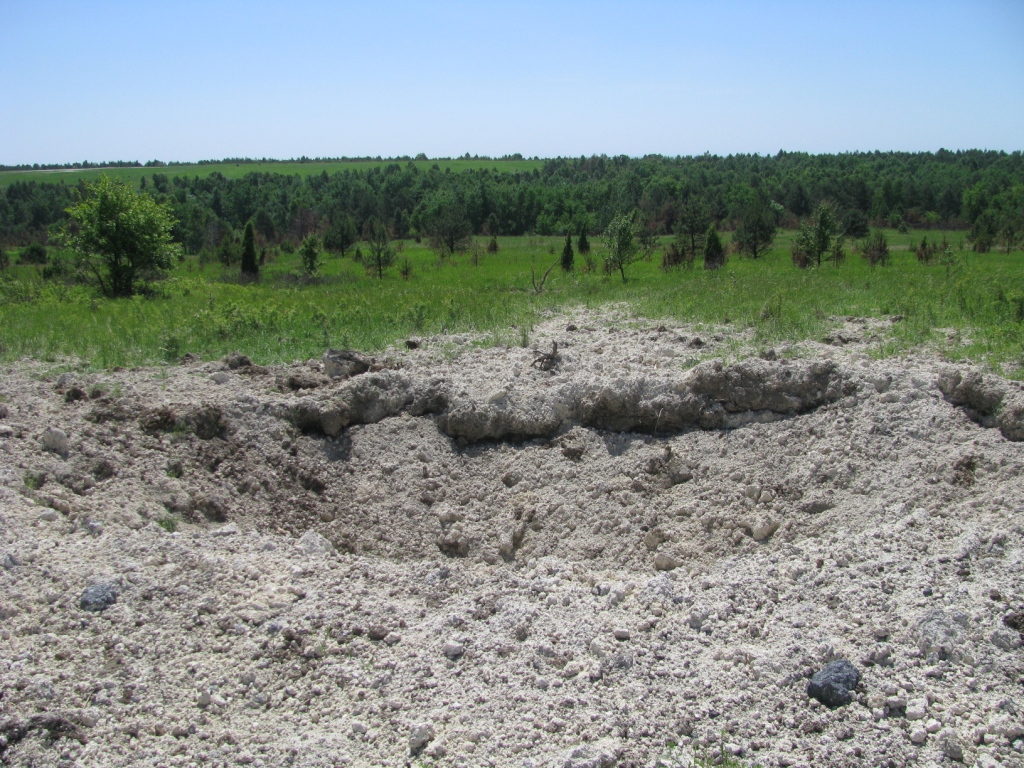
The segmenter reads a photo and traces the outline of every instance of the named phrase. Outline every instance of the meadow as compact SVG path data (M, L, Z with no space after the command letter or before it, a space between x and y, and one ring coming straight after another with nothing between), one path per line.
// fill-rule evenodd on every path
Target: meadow
M60 183L74 185L81 181L94 182L104 175L138 187L142 178L150 179L153 174L163 174L172 177L205 178L216 172L229 179L241 178L250 173L258 172L307 177L321 174L326 171L329 175L346 171L361 172L394 164L404 167L410 163L420 170L427 170L436 164L442 171L449 169L454 173L487 169L503 173L512 173L543 168L543 160L511 160L453 159L449 160L422 160L400 161L395 160L367 161L360 160L327 162L314 161L302 162L267 162L237 163L231 162L200 164L173 164L157 167L120 167L72 169L0 171L0 189L4 189L16 182Z
M889 231L892 263L872 268L854 252L841 263L801 270L791 264L789 246L793 232L781 232L774 248L759 261L733 254L722 271L661 269L660 251L627 267L628 282L602 272L601 244L594 242L594 270L585 272L583 256L576 254L576 269L568 274L555 266L539 294L533 287L531 269L538 279L559 258L563 237L499 238L498 253L461 254L442 263L426 245L405 241L397 263L406 262L412 273L404 279L396 264L379 280L353 259L326 255L317 278L302 274L298 254L283 253L263 267L259 284L241 284L237 269L186 257L150 295L118 300L103 299L86 286L43 280L40 266L12 266L0 275L0 359L8 362L28 357L99 369L175 361L188 351L210 360L237 349L263 365L319 356L327 346L374 351L411 337L471 333L478 344L529 345L532 324L544 314L578 306L593 308L616 303L634 316L661 322L684 322L726 331L749 331L762 346L822 337L845 316L900 317L879 349L882 355L923 347L953 360L971 360L1014 378L1024 378L1024 272L1021 252L978 254L961 249L960 233L950 234L951 256L926 265L918 263L911 248L925 233Z

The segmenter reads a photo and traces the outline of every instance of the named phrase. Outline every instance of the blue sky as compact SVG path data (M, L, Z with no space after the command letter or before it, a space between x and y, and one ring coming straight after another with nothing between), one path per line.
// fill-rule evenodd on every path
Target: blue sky
M897 2L544 2L239 2L155 0L129 2L0 0L0 164L115 160L196 160L232 156L275 157L509 154L535 155L756 153L989 148L1024 149L1024 0Z

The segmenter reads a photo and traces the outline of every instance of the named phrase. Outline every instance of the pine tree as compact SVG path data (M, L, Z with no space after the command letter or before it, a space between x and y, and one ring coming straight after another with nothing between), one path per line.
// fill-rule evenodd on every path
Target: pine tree
M571 234L567 234L561 256L561 268L566 272L572 272L574 265L574 252L573 250Z
M688 251L688 259L693 260L700 254L704 252L706 245L706 236L712 223L712 219L709 206L698 194L691 194L682 205L679 218L676 224L676 231Z
M376 273L379 279L383 279L384 270L391 266L396 258L396 251L390 240L390 235L386 226L376 217L370 217L366 224L366 238L370 252L369 269Z
M705 240L704 253L704 266L706 270L716 270L725 265L725 251L723 245L715 227L712 225L708 228Z
M585 228L581 228L578 240L577 247L578 252L582 255L586 255L590 253L591 248L588 240Z
M320 264L321 242L315 235L310 234L305 237L300 246L300 256L303 268L307 275L312 276L318 272Z
M777 232L778 210L767 195L758 190L753 198L744 208L741 221L734 234L734 241L741 251L756 259L763 255L771 248Z
M255 281L259 276L259 268L254 239L254 228L251 220L246 223L243 235L241 262L241 273L244 278Z

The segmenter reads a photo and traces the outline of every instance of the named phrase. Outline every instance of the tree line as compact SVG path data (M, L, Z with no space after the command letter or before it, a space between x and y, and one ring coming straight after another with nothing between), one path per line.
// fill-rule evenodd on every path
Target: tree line
M343 252L370 229L383 225L392 238L427 237L454 251L470 236L600 234L623 212L636 211L638 237L676 235L678 259L696 253L709 224L750 240L757 256L757 219L771 217L776 225L795 228L814 216L823 201L828 203L838 232L849 237L865 237L869 226L966 229L978 251L999 243L1018 242L1024 232L1024 161L1020 152L941 150L935 153L874 152L825 155L781 152L773 156L748 155L638 158L601 156L551 159L534 171L422 169L410 161L396 161L385 166L303 176L256 171L234 180L215 172L204 178L161 170L143 178L139 189L168 208L174 221L170 236L188 253L240 247L244 228L250 222L260 243L298 245L310 234L320 238L325 248ZM45 241L68 223L68 209L84 197L85 186L56 182L14 182L0 193L0 242L11 246Z

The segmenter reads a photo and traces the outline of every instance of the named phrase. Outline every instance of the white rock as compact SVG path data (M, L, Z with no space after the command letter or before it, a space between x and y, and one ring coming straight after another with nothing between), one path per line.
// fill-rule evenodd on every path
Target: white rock
M608 605L611 607L621 604L625 599L627 595L627 589L625 585L621 584L616 584L612 586L609 596Z
M772 517L766 516L759 519L751 528L752 535L755 541L762 541L770 536L779 528L779 522Z
M58 519L58 515L56 511L52 509L48 509L40 513L37 520L44 522L53 522Z
M963 757L963 748L959 737L956 731L951 728L944 728L937 736L939 747L943 754L951 760L958 761L962 761Z
M926 698L911 699L907 704L905 714L907 720L914 721L921 720L926 717L928 709L928 702Z
M41 439L42 446L44 450L66 457L69 453L70 449L68 436L61 430L57 428L49 427L43 432Z
M999 628L992 633L990 639L993 644L1002 649L1008 651L1012 651L1021 647L1022 643L1020 633L1006 628Z
M333 555L336 551L334 545L327 539L316 531L309 530L297 541L296 546L308 555Z
M679 566L679 564L675 557L665 552L659 552L654 559L654 566L655 570L664 571L669 571L673 570Z
M926 729L920 726L913 729L910 735L911 742L919 745L925 743L928 735Z
M461 657L464 653L465 648L461 642L450 640L445 643L442 649L444 655L451 660L455 660Z
M415 752L421 749L427 744L435 738L435 731L432 723L421 723L416 725L411 729L408 741L410 752Z
M924 726L926 730L929 734L934 734L941 730L942 725L940 721L934 718L927 721Z
M1005 714L1001 714L990 719L987 729L989 733L996 734L1012 742L1024 736L1024 723L1020 719Z

